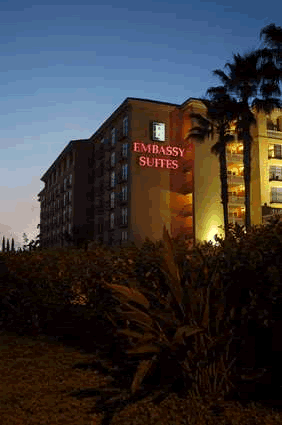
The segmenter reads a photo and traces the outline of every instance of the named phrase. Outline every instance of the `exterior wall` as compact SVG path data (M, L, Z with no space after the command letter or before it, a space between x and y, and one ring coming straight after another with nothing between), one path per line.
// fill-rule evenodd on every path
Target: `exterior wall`
M211 148L217 141L207 138L203 143L194 142L194 150L195 154L194 161L194 193L195 243L199 242L212 240L214 243L214 234L223 235L223 231L218 227L224 224L223 215L223 209L221 201L221 189L219 173L220 171L219 164L219 160L217 156L211 153ZM193 112L205 114L205 106L200 102L192 102L186 109L187 113ZM192 122L187 118L185 124L185 133L187 134L189 130L192 126Z
M108 245L127 244L121 238L127 233L129 243L133 242L140 247L147 237L154 241L162 239L164 224L172 236L199 242L214 240L215 235L223 236L224 232L220 227L224 225L221 189L219 157L211 153L212 146L216 143L216 139L207 138L202 144L193 140L187 142L187 136L193 124L190 117L191 111L205 114L206 108L200 100L190 99L182 105L175 105L139 99L128 98L123 103L88 140L74 141L68 145L42 178L46 185L38 196L46 198L42 204L40 220L42 239L46 246L61 246L61 240L53 241L47 240L51 230L61 230L76 227L80 234L74 236L77 243L79 238L94 239ZM282 158L269 158L269 145L274 144L282 144L282 111L276 111L268 118L263 114L258 114L257 125L252 128L253 141L251 155L251 225L261 224L266 211L282 208L282 203L271 202L271 187L282 187L282 180L269 181L269 172L271 164L282 168ZM239 215L228 220L244 225L244 218L239 216L244 209L244 177L239 175L243 167L242 145L233 142L234 153L227 153L228 188L231 194L228 206L229 214L239 211ZM66 190L72 190L72 199L68 203L72 208L72 215L64 221L63 213L66 209L63 204L64 179L71 174L73 183ZM152 140L151 127L153 122L165 123L166 131L164 142ZM178 156L161 153L148 152L149 146L169 147L177 148ZM128 164L128 175L126 180L122 180L121 172L123 164ZM128 135L123 135L123 119L128 116ZM56 182L49 185L50 177L56 170L60 171ZM116 144L111 146L111 130L116 128ZM127 185L127 200L121 200L121 189ZM128 143L127 157L122 157L122 147L123 143ZM66 158L71 155L75 162L66 169ZM122 222L122 208L127 208L127 223ZM110 229L110 216L114 211L115 217L114 229ZM116 174L115 187L111 187L111 174L114 170ZM274 130L267 129L267 121L271 118L274 123ZM49 212L49 207L57 204L59 199L60 208ZM112 209L110 194L115 192L115 205ZM110 159L114 151L116 156L116 163L111 166ZM49 224L54 214L59 217L58 222Z
M151 102L145 102L131 101L132 108L131 127L131 157L130 172L131 180L130 191L131 195L130 206L131 215L130 213L132 239L138 247L147 237L154 241L162 239L164 224L170 231L171 214L170 205L171 201L170 186L170 176L169 169L141 166L139 162L144 153L134 152L132 149L134 143L142 143L146 145L158 144L160 146L166 146L170 144L170 113L174 108L173 106L156 104ZM159 142L151 140L150 127L153 121L165 123L166 133L165 142ZM158 155L150 155L150 158L158 157Z
M280 203L271 202L271 187L282 187L282 181L270 180L270 166L282 167L282 159L278 158L269 158L269 147L275 144L282 145L282 112L278 110L274 110L269 117L262 114L262 113L258 115L257 124L258 131L259 159L260 181L260 197L261 211L265 203L269 208L278 209L278 210L282 208L282 204ZM279 130L275 129L271 130L267 128L267 122L268 120L272 121L276 125L280 125Z
M93 150L94 152L93 144L90 142L82 142L76 146L76 169L74 174L73 189L73 226L77 226L79 233L74 235L76 243L83 238L94 239L94 202L89 194L91 194L92 184Z

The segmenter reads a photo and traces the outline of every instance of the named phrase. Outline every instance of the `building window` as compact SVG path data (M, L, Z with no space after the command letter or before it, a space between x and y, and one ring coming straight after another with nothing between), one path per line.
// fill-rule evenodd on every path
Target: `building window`
M72 174L70 174L69 177L69 183L71 186L72 182Z
M269 158L275 158L282 159L282 145L274 144L269 146L269 152L268 154Z
M123 157L127 157L128 153L128 143L126 143L122 145L122 155Z
M282 167L276 166L270 166L270 177L269 175L270 180L282 180Z
M127 224L127 208L123 208L122 211L122 223L123 225Z
M128 172L128 164L123 164L122 167L122 178L123 180L127 180Z
M115 145L116 141L116 130L114 127L111 132L111 135L112 145Z
M100 223L98 225L98 233L102 233L103 231L103 225L104 224Z
M282 203L282 188L271 188L271 202L273 202Z
M111 194L111 200L110 198L111 203L110 204L111 206L109 207L114 208L115 206L115 194L113 191Z
M122 231L122 241L127 241L128 239L128 232L126 231Z
M115 172L112 172L111 175L111 187L114 187L115 185Z
M115 164L115 153L114 151L111 155L111 166L114 166Z
M123 135L126 136L128 135L128 117L125 117L123 120Z
M68 233L71 234L71 223L69 223L68 226Z
M111 213L110 218L110 228L113 229L114 227L114 213Z
M72 193L71 189L68 193L69 202L73 201L72 200Z
M127 201L127 186L123 186L122 189L122 201Z
M64 181L64 190L66 190L67 180L67 178L65 178Z
M68 170L70 166L70 159L68 155L67 160L67 165L66 166Z
M99 143L104 144L104 138L100 140L102 141Z

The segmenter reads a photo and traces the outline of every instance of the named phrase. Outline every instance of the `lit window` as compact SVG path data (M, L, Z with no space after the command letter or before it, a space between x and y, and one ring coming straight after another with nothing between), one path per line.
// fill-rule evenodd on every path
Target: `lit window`
M127 186L123 186L122 189L122 201L127 201Z
M282 188L278 187L275 187L271 188L271 202L276 202L281 203L282 201Z
M110 218L110 226L112 230L114 227L114 213L111 213Z
M282 181L282 167L276 166L270 166L270 179L278 180Z
M114 145L116 141L116 131L114 127L111 132L112 140L112 145Z
M126 241L128 238L128 232L126 231L122 231L122 241Z
M101 141L101 144L105 143L104 142L104 137Z
M115 153L114 151L111 155L111 166L114 166L115 164Z
M122 155L123 157L127 157L128 153L128 143L126 143L122 145Z
M122 211L122 224L127 224L127 208L123 208Z
M124 164L122 167L122 178L123 180L127 180L128 166L128 164Z
M115 172L112 172L111 175L111 187L114 187L115 185Z
M125 117L123 120L123 135L126 136L128 135L128 117Z
M111 208L114 208L115 206L115 194L113 191L111 194Z

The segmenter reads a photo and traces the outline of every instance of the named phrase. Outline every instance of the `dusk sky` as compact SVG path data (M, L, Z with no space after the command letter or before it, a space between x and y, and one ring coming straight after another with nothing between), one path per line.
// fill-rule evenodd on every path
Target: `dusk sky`
M44 186L40 179L70 140L89 138L122 102L127 97L143 98L180 104L190 97L204 97L208 87L216 85L220 82L211 74L214 69L223 69L226 62L231 61L233 53L243 53L260 46L259 33L262 28L271 23L282 26L282 21L277 21L277 17L282 16L282 3L272 0L265 2L220 0L216 2L195 0L185 1L128 1L48 0L46 5L44 1L16 0L2 0L0 4L1 62L0 78L1 92L0 102L1 120L0 151L0 237L15 238L15 249L23 245L23 232L31 241L39 232L37 226L40 222L40 206L37 195Z

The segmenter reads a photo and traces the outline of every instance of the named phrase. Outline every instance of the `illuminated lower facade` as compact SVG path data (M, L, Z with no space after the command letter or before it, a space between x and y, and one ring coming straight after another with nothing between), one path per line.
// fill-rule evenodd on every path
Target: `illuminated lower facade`
M172 236L191 240L195 242L214 240L214 234L223 235L223 209L221 201L221 185L219 175L219 161L217 156L211 154L211 148L217 140L207 139L201 144L193 141L187 142L186 138L192 126L190 112L205 113L205 105L198 99L189 99L181 105L131 98L127 98L120 106L87 141L79 141L80 151L87 147L88 151L85 157L84 166L77 168L74 163L72 171L74 182L81 182L73 186L72 206L73 216L78 227L87 225L87 234L89 238L108 245L117 245L131 243L141 246L146 237L154 241L162 239L164 224ZM262 224L265 217L282 209L282 111L275 111L270 118L260 113L253 131L251 189L251 224ZM228 187L229 195L228 214L230 222L244 224L244 183L243 150L242 143L234 142L227 150ZM52 170L56 169L58 158L43 177L47 187L40 194L46 200L52 179ZM87 214L81 213L86 207L83 199L87 197ZM84 183L80 176L84 168ZM44 218L41 226L45 228ZM48 246L53 246L52 239ZM46 233L45 240L49 240Z

